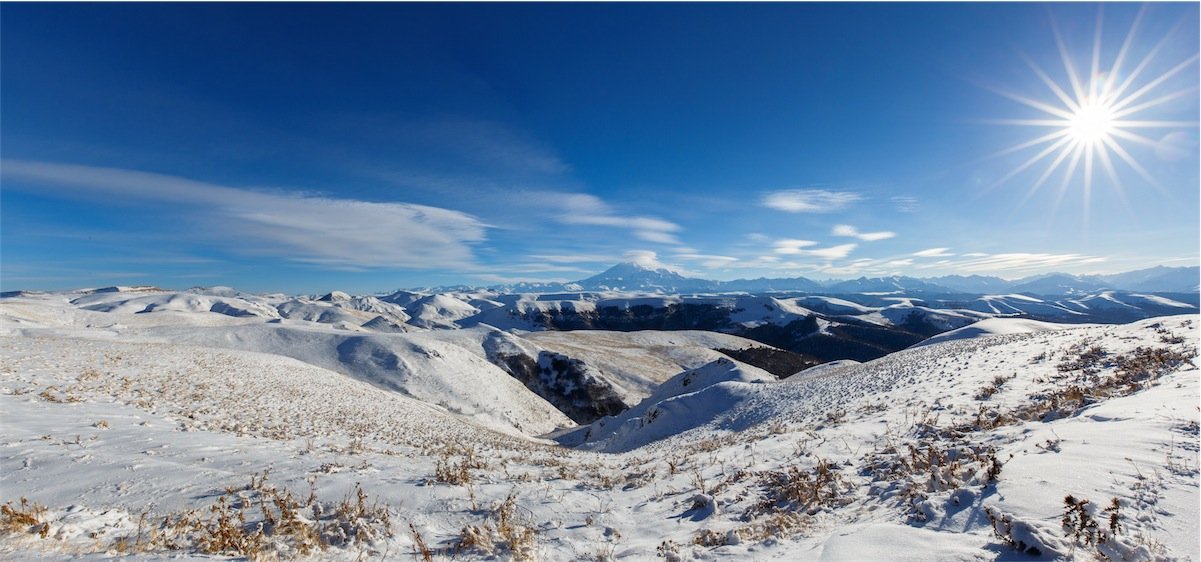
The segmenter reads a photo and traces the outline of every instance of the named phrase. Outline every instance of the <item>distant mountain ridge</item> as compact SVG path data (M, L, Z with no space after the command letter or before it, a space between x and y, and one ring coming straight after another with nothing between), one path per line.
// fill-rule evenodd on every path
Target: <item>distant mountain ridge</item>
M1201 291L1201 267L1171 267L1161 266L1110 275L1076 275L1064 273L1043 274L1015 280L1007 280L993 276L971 275L952 275L928 278L897 276L819 281L803 277L744 279L721 281L688 277L670 269L650 267L632 262L623 262L595 275L572 283L523 283L490 287L495 290L506 292L548 293L578 291L641 291L666 294L794 291L836 294L865 293L890 293L994 294L1017 293L1040 295L1077 295L1104 290L1193 293Z

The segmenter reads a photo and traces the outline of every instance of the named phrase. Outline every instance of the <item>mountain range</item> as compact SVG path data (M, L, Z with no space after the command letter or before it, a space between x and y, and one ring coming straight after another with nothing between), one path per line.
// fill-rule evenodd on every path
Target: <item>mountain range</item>
M761 292L785 291L836 294L866 293L989 294L1076 295L1106 290L1191 293L1201 291L1201 268L1160 266L1110 275L1075 275L1064 273L1049 273L1013 280L977 275L954 275L926 278L903 276L865 277L849 280L815 280L803 277L743 279L722 281L688 277L670 269L650 267L627 261L598 274L578 281L566 283L522 283L493 287L497 290L514 293L551 293L569 291L642 291L663 294Z

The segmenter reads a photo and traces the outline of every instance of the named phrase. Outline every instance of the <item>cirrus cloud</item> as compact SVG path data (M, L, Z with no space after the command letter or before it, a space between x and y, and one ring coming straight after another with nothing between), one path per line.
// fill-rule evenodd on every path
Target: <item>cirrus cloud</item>
M781 239L774 242L774 252L780 254L802 254L802 248L818 245L816 241L796 239Z
M398 202L374 202L321 196L296 192L268 192L218 185L167 175L131 170L46 162L3 160L0 164L6 189L25 189L32 185L66 197L106 201L135 202L167 205L166 212L201 224L203 231L192 236L213 240L236 252L273 256L293 261L339 268L394 268L423 269L475 267L473 244L485 241L487 225L472 215L449 209Z
M862 195L854 192L825 190L819 189L789 189L769 192L763 195L761 202L763 206L782 211L796 213L826 213L836 211L844 208L863 199Z
M897 233L889 231L869 232L860 232L856 227L849 225L842 224L834 226L832 234L836 236L853 237L863 241L876 241L883 240L895 237Z
M642 240L668 245L682 245L675 233L683 229L677 224L657 217L643 216L629 216L620 214L610 205L594 195L579 193L543 192L533 192L528 194L528 200L554 211L554 219L562 224L619 228L631 230L634 236Z
M949 248L942 247L938 248L931 248L915 252L911 255L917 257L929 258L934 257L948 257L956 255L948 252Z

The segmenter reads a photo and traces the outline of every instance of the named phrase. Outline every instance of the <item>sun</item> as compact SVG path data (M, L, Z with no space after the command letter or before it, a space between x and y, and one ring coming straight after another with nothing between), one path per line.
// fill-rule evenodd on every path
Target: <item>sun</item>
M1139 132L1148 129L1197 128L1198 122L1146 119L1143 113L1177 99L1196 96L1198 88L1194 83L1178 91L1160 92L1171 79L1197 64L1200 55L1196 53L1155 76L1145 76L1147 69L1169 39L1166 35L1133 66L1128 64L1138 28L1145 12L1145 7L1134 19L1112 63L1104 68L1101 63L1101 20L1099 16L1092 47L1091 64L1081 73L1052 20L1052 28L1067 83L1055 80L1033 60L1023 57L1026 63L1049 92L1045 99L1035 99L1003 91L998 93L1040 113L1036 118L996 120L992 122L1042 129L1035 138L993 154L997 156L1019 152L1036 152L991 186L999 186L1025 171L1037 166L1043 170L1027 191L1023 203L1058 174L1060 199L1073 179L1082 176L1086 209L1097 169L1103 170L1120 197L1125 198L1117 164L1133 171L1150 186L1166 191L1126 147L1133 145L1158 147L1157 141Z
M1119 122L1115 111L1111 105L1102 100L1088 100L1076 110L1066 124L1068 133L1076 142L1088 144L1111 142L1114 130Z

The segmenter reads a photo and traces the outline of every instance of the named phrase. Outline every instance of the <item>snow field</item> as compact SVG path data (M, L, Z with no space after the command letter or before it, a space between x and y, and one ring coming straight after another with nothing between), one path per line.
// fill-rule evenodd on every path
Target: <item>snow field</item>
M1095 326L967 339L906 350L869 363L801 373L782 383L770 382L735 362L702 364L703 377L674 377L637 411L661 411L650 424L627 428L606 453L566 449L514 434L494 419L472 419L340 372L271 353L219 348L208 340L185 344L166 341L193 327L152 332L95 321L106 317L53 307L16 313L6 303L0 348L0 500L10 501L0 555L13 559L254 555L317 559L421 559L423 546L435 558L572 560L651 559L997 560L1033 559L1198 559L1198 423L1197 316L1166 317L1120 326ZM1106 509L1117 498L1118 525L1111 529ZM628 345L661 345L657 336L646 334ZM237 322L211 332L237 335ZM1089 502L1069 510L1065 496ZM1064 513L1078 516L1065 530ZM118 318L160 317L160 312Z

